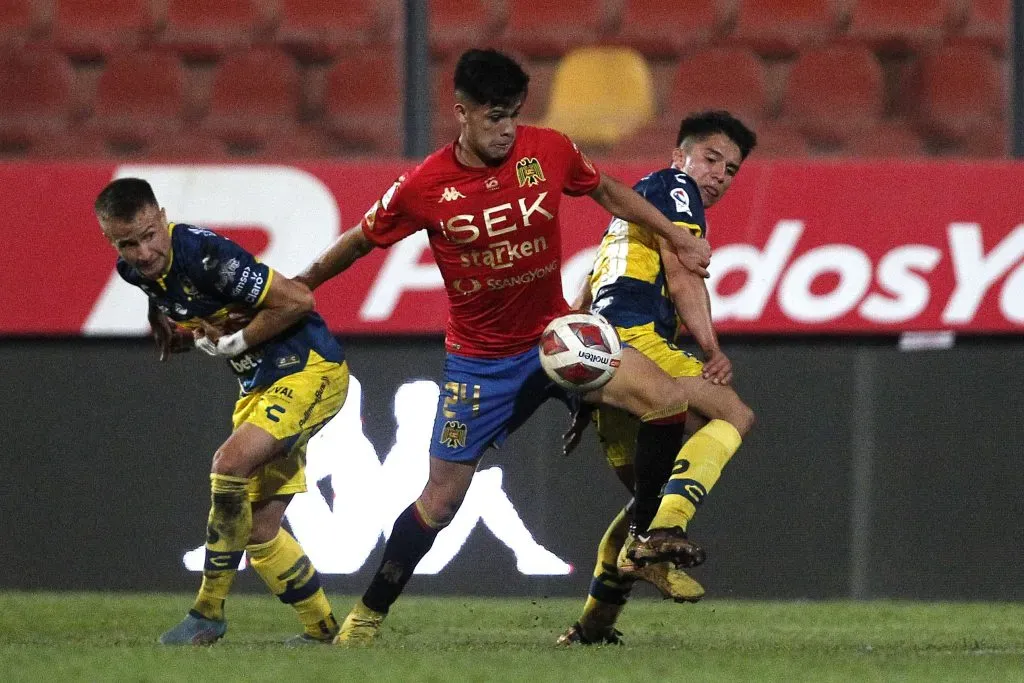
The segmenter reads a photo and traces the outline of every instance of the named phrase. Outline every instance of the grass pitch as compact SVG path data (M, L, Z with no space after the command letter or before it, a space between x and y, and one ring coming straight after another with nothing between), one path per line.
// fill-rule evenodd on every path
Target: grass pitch
M753 602L711 600L695 605L680 605L647 599L631 602L621 620L626 646L554 649L554 638L579 615L579 600L403 597L386 623L383 636L374 647L353 650L331 647L285 648L278 643L299 630L293 614L269 595L234 596L228 601L229 630L225 640L209 648L165 648L154 643L158 634L182 618L192 596L82 593L0 593L0 679L7 681L200 681L300 681L323 680L413 681L682 681L894 681L1024 681L1024 604ZM340 619L355 599L335 595L332 601Z

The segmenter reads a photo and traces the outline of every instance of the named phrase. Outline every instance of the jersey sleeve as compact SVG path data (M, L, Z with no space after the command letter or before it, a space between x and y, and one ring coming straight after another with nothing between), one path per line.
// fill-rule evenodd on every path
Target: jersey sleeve
M388 247L415 232L427 227L424 221L416 216L412 209L414 192L409 178L404 175L397 179L380 200L376 202L365 214L360 223L363 232L370 242L379 247Z
M195 284L206 292L216 296L227 304L237 303L256 308L263 302L271 283L273 272L269 266L258 261L253 255L231 240L208 230L189 228L197 238L198 253L186 266Z
M601 177L599 171L585 154L567 137L560 134L566 146L565 154L567 155L566 172L563 184L563 192L570 196L578 196L589 194L599 185Z
M674 169L666 169L650 176L639 182L635 189L668 218L674 223L688 229L697 236L706 238L707 228L702 200L697 186L689 176Z

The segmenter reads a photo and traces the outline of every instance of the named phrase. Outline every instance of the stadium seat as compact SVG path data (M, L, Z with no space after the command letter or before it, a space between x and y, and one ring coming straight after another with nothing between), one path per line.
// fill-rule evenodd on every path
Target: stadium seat
M985 125L977 127L970 131L955 149L957 156L962 157L987 159L998 158L1006 158L1008 154L1008 145L1009 141L1005 124L1001 121L989 120Z
M767 107L765 70L761 62L752 52L737 48L710 48L680 62L673 77L671 89L666 98L665 117L678 120L687 113L705 109L726 109L750 125L754 125L765 116Z
M214 58L236 49L249 47L267 37L272 27L272 16L267 6L257 0L167 0L166 26L160 42L177 50L186 57L204 59Z
M680 121L672 121L665 119L649 123L617 141L603 156L614 159L647 161L652 163L652 170L660 165L667 167L671 162L671 152L674 147L678 133Z
M544 125L561 131L582 145L608 147L652 120L655 114L655 101L651 74L642 56L630 48L606 47L589 47L572 50L561 61L555 74Z
M725 3L706 0L677 0L669 3L664 0L625 0L618 31L609 42L634 48L646 56L659 58L681 56L705 45L722 32L723 26L728 20Z
M273 49L263 48L233 54L225 59L215 72L209 113L203 124L203 131L217 136L229 145L243 147L258 145L273 135L285 133L293 129L297 119L299 88L299 75L293 59L285 53Z
M756 126L754 131L757 135L757 145L752 153L753 158L802 158L809 155L808 142L795 126L782 121L777 121Z
M104 57L119 49L135 47L151 38L156 29L149 0L61 0L55 5L54 41L59 50L72 57L82 59L94 59Z
M334 0L330 3L325 3L321 0L280 0L280 21L276 35L277 42L301 60L312 61L328 59L373 44L394 42L396 26L397 4L392 0L377 2L373 0ZM324 11L328 6L333 11Z
M894 121L879 122L862 134L852 138L848 147L849 154L856 157L877 158L910 158L924 156L926 151L923 139L917 134L908 123Z
M61 55L46 49L26 49L0 54L0 93L6 93L0 100L0 148L30 147L44 139L60 135L66 128L68 118L72 111L73 72L69 64ZM17 92L17 97L9 96Z
M456 62L454 58L444 62L440 62L433 65L431 74L432 122L432 131L433 147L440 147L448 144L457 138L461 129L452 110L454 102L454 94L453 75ZM531 80L531 89L533 84ZM528 102L530 98L528 93Z
M915 81L919 120L925 132L943 141L961 142L973 131L990 125L999 118L1005 103L1000 66L990 51L980 46L948 46L923 56L919 61Z
M498 27L499 16L494 10L494 4L483 0L430 0L429 5L429 38L431 54L436 58L441 59L457 56L467 49L488 44L493 37Z
M783 104L785 116L798 126L811 143L822 145L843 145L873 125L881 115L883 104L883 76L881 67L874 55L865 48L853 45L845 45L812 50L802 54L790 72Z
M604 3L600 0L508 0L508 18L501 42L503 49L519 52L529 57L559 57L573 47L597 42L606 31L608 26Z
M199 162L222 161L229 158L225 145L220 139L211 135L188 131L184 131L171 135L165 135L155 138L145 151L145 157L155 161L176 162Z
M327 129L336 139L341 149L356 152L378 152L384 154L396 154L401 148L401 137L403 77L396 55L389 51L385 54L356 53L342 59L327 74L324 117Z
M184 103L185 75L178 56L167 52L143 52L139 53L121 53L109 59L98 81L94 117L89 125L109 140L140 143L150 141L159 135L174 133L180 129Z
M745 0L740 5L732 37L738 44L750 48L767 57L791 57L804 47L820 45L827 42L835 35L839 22L833 0Z
M1000 53L1005 52L1011 28L1011 0L972 0L963 31L963 34L968 40L982 44Z
M958 3L945 0L857 0L853 7L848 33L850 37L881 53L903 55L918 51L926 46L940 43L947 31L952 30L963 20L962 9Z
M39 36L47 28L41 5L33 0L4 0L0 5L0 46L11 45L21 45Z

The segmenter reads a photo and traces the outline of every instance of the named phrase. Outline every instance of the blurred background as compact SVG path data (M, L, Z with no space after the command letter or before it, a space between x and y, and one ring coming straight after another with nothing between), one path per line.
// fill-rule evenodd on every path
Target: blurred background
M681 117L702 108L728 108L757 131L760 144L709 221L715 255L708 287L740 390L760 421L691 528L711 556L698 575L713 596L1022 600L1024 388L1024 166L1013 159L1023 146L1018 55L1011 0L212 0L0 0L0 259L0 412L8 451L0 484L0 553L34 569L0 577L0 588L191 590L197 583L185 555L203 541L210 456L227 434L236 387L227 369L192 352L158 365L145 322L145 297L119 282L90 208L97 192L115 176L148 177L171 219L221 230L290 276L360 217L399 173L459 133L451 112L453 64L465 48L492 45L518 57L532 78L522 119L568 132L608 172L630 182L667 164ZM429 423L441 374L446 299L424 239L415 236L386 252L378 250L318 292L318 308L344 343L359 387L338 423L311 445L311 487L289 523L335 590L360 592L376 564L390 521L424 481ZM570 459L559 455L565 408L551 404L483 465L480 493L431 575L414 580L411 590L499 595L584 595L600 534L628 497L607 469L592 433ZM576 289L609 217L586 198L563 203L565 289Z

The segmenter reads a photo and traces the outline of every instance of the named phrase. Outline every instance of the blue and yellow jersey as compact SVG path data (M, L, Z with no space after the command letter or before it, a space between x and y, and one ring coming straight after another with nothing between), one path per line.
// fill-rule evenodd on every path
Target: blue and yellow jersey
M171 234L171 250L167 272L155 281L144 277L123 259L118 258L117 271L125 281L142 289L171 320L188 330L200 327L202 320L218 328L232 320L246 322L255 316L271 285L273 270L235 243L209 230L189 225L172 223L167 227ZM238 378L243 392L271 385L278 379L304 369L312 350L325 360L340 363L344 360L343 349L317 313L311 313L283 333L228 361Z
M626 328L654 323L654 331L667 340L674 340L679 327L679 320L667 289L665 274L655 234L639 226L614 217L609 225L600 244L590 282L593 296L592 310L604 316L615 326ZM668 168L646 175L633 188L682 229L687 229L699 237L707 237L703 203L696 185L690 177L676 169Z

